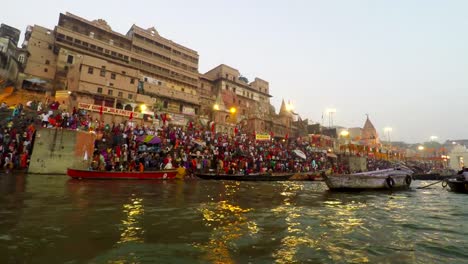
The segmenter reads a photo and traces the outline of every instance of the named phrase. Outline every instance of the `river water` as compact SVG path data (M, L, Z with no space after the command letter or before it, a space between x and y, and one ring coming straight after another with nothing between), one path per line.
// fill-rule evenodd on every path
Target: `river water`
M64 176L18 175L0 175L0 263L365 263L468 263L468 216L467 195L448 192L439 184L427 189L415 189L431 182L413 182L413 190L393 192L330 193L323 182L237 182L194 180L178 181L82 181L69 179Z

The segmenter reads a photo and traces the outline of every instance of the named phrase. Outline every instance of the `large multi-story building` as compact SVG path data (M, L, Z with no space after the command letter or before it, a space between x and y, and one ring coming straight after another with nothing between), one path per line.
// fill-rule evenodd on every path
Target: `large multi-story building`
M238 70L223 64L218 66L204 74L198 72L199 57L197 52L160 36L154 27L146 29L133 25L125 35L114 31L105 21L101 19L90 21L69 13L59 15L58 25L52 30L38 26L28 27L25 37L25 46L30 54L24 76L25 83L31 80L51 91L62 105L69 109L75 108L86 110L96 118L102 113L104 121L121 121L132 116L136 118L144 116L140 112L167 117L172 124L185 125L197 119L207 126L209 121L214 122L217 131L232 133L237 130L241 132L268 133L279 137L292 136L297 129L292 115L283 102L278 115L270 102L269 82L258 78L251 82L240 74Z
M201 78L201 97L204 103L202 107L202 113L207 114L211 112L213 122L214 121L218 131L228 132L234 130L235 125L240 124L238 129L246 129L250 131L261 130L268 130L267 126L262 128L261 124L256 121L257 118L264 119L268 117L271 113L269 83L256 77L253 82L249 83L247 78L243 77L238 70L226 65L222 64L204 74Z
M106 105L122 106L146 104L147 112L167 113L175 123L184 124L194 116L198 114L200 103L198 92L199 83L198 62L198 53L192 50L160 36L155 28L143 29L135 25L130 28L126 35L113 31L105 21L100 19L92 21L87 20L69 13L60 14L58 24L53 31L35 26L26 34L28 50L34 54L30 60L26 74L48 80L53 79L53 90L58 91L68 90L69 84L73 83L73 101L87 101L102 102ZM99 72L99 76L108 81L95 83L95 90L91 90L88 82L81 72L75 69L92 68ZM115 78L121 76L129 78L129 82L117 88ZM119 90L123 94L127 93L125 97L119 97ZM112 72L109 68L118 69L118 73ZM103 96L104 91L112 91L112 95L108 93ZM80 106L75 103L71 106Z

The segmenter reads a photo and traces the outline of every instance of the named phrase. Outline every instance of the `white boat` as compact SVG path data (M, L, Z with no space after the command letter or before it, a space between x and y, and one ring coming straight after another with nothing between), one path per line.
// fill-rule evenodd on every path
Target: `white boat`
M405 167L396 168L372 171L352 174L334 175L323 175L325 182L330 190L354 190L377 189L406 189L410 187L412 180L411 175L413 171Z

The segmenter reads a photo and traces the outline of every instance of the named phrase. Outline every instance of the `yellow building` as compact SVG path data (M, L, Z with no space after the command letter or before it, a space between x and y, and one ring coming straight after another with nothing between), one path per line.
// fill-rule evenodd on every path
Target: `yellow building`
M35 76L48 80L53 80L52 84L54 91L71 91L74 97L70 106L78 106L75 101L81 100L81 96L87 95L84 101L95 103L103 102L107 106L122 107L146 104L148 112L159 114L168 114L176 125L184 125L197 114L200 108L200 102L198 92L199 84L198 61L198 53L192 50L160 36L154 28L143 29L135 25L124 35L112 30L110 26L102 19L90 21L70 13L60 14L58 24L53 31L37 26L32 29L27 45L33 59L28 64L27 76ZM68 93L60 92L61 96Z

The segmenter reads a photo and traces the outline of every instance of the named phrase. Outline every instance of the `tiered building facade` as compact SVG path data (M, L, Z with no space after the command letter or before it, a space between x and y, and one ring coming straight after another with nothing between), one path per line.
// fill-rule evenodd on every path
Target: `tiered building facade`
M267 133L280 137L292 136L297 131L297 127L293 122L293 116L283 105L278 115L270 102L270 90L268 81L256 78L251 83L235 68L222 64L203 74L198 71L199 56L196 51L176 43L161 36L154 27L146 29L133 25L125 35L116 32L102 19L90 21L70 13L60 14L58 24L53 30L38 26L28 27L23 46L30 53L22 79L22 86L26 88L33 86L38 90L56 96L64 108L87 110L93 117L102 119L106 122L119 122L133 118L151 122L161 122L161 116L172 125L186 126L191 122L206 126L212 126L217 132L236 133Z

